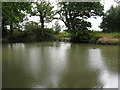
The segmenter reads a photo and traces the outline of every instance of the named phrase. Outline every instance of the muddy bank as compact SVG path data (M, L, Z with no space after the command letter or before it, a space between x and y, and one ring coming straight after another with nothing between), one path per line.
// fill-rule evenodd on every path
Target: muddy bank
M102 37L104 38L100 38L97 42L97 44L110 45L120 45L120 38L108 38Z

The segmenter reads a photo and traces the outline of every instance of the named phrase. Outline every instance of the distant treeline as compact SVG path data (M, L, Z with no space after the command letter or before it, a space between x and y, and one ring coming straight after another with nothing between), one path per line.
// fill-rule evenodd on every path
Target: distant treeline
M112 6L105 14L104 13L103 20L100 27L103 29L103 32L119 32L120 34L120 6L119 5L115 7Z

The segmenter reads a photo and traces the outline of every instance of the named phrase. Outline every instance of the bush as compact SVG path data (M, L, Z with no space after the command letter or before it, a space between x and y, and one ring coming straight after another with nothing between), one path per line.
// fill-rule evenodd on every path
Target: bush
M27 24L26 27L26 31L30 34L28 35L33 37L32 38L36 41L44 41L53 40L54 38L53 37L53 33L54 33L53 29L48 28L44 28L44 29L40 27L40 26L36 24L32 24L31 26L31 24Z
M77 34L72 34L71 39L72 42L76 42L85 43L96 43L97 41L100 37L101 36L97 36L95 32L88 30L82 30L76 33Z
M14 31L13 35L11 35L13 36L9 38L10 42L34 42L45 41L54 40L53 35L54 32L53 29L46 28L44 29L39 26L35 25L31 25L27 26L27 27L25 31Z

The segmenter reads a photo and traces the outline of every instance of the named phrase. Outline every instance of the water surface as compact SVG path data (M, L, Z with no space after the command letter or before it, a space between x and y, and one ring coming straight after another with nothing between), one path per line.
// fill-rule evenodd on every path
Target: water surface
M3 88L34 88L32 87L41 88L102 88L100 87L107 88L118 88L118 46L112 46L85 44L66 43L64 42L43 42L39 43L25 43L27 44L21 43L7 44L3 44L2 51L3 74Z

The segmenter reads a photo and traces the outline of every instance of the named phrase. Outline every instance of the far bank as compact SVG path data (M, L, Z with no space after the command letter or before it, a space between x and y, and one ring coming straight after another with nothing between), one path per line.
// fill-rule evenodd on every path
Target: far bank
M38 31L36 35L34 35L28 32L22 31L18 32L14 32L13 36L11 39L9 35L5 37L4 37L0 40L4 43L21 43L19 42L26 43L36 42L51 41L55 41L70 42L74 42L76 43L76 42L79 43L86 43L90 44L88 43L92 44L90 43L95 44L110 45L120 45L120 33L108 33L96 32L96 31L92 33L91 40L90 38L87 42L88 36L86 35L85 37L84 35L78 36L82 39L80 40L81 41L77 41L77 38L76 39L76 41L74 40L74 41L71 39L71 34L67 33L68 32L63 32L57 33L53 31L48 29L47 32L42 32L43 34L45 33L45 35L40 35L40 32L38 35ZM84 41L86 40L86 42L82 42Z

